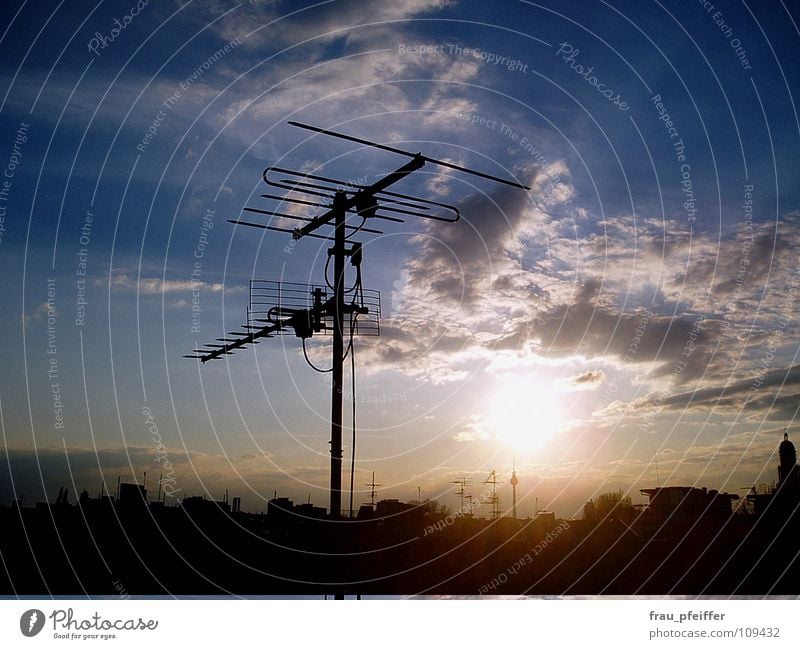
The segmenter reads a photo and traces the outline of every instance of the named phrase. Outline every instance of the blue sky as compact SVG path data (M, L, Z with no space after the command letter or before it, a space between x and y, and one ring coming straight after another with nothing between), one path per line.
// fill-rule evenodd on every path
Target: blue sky
M503 477L502 502L510 505L507 479L516 460L524 515L538 502L568 516L599 491L692 483L731 491L774 480L775 451L785 426L793 431L800 377L797 367L798 202L797 13L783 4L630 2L420 2L120 2L84 6L7 2L2 12L0 184L3 362L0 390L5 459L0 470L0 499L51 497L61 484L96 492L101 479L147 475L152 490L168 458L179 494L221 495L226 487L255 511L272 492L326 503L329 396L325 379L307 367L294 337L281 337L204 367L180 357L243 323L251 278L321 283L326 244L306 239L287 249L288 236L230 225L246 206L266 207L261 171L272 164L368 183L404 163L402 157L308 134L286 124L297 119L531 183L530 193L427 166L396 189L458 205L464 217L455 225L410 220L365 237L365 285L383 291L382 337L357 341L358 416L357 503L368 499L366 484L375 470L386 497L435 497L454 507L453 481L469 475L476 497L493 468ZM325 365L328 340L313 339L311 357ZM193 322L193 288L202 310Z

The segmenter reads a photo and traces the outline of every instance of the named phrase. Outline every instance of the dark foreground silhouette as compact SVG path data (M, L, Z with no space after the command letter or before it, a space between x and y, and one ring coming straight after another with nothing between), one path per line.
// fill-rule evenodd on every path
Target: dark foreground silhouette
M800 521L795 498L751 499L755 506L747 515L717 505L720 499L689 488L651 490L651 506L631 517L611 512L598 520L560 520L547 513L532 519L499 518L492 521L448 514L432 502L414 506L386 500L356 520L329 521L322 510L306 505L295 507L284 500L272 501L266 515L231 511L227 504L195 498L174 506L148 502L137 489L120 499L83 497L75 506L66 502L0 508L0 592L7 595L136 595L387 594L410 595L584 594L789 595L800 593ZM677 495L682 497L667 508L656 505Z
M265 515L240 512L240 500L217 502L193 496L169 507L163 499L148 503L146 488L135 484L120 484L116 495L91 498L85 490L74 506L63 487L55 502L26 507L18 502L0 509L0 593L7 595L300 595L304 594L487 595L796 595L800 590L800 471L794 446L785 433L779 448L778 484L757 493L754 487L738 508L733 506L740 497L703 488L673 486L642 490L650 504L637 510L621 494L605 494L586 505L583 520L560 520L547 511L530 520L498 516L490 520L452 514L435 501L415 504L386 500L363 506L355 519L329 520L325 509L276 497L269 502Z

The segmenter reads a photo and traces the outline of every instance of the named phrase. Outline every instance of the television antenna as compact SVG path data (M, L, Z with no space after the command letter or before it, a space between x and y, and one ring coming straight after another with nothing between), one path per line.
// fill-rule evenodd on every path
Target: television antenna
M466 490L469 483L469 478L464 477L456 481L453 481L453 484L459 485L459 490L455 492L460 498L460 508L459 513L462 514L464 513L464 502L465 498L471 499L471 495L467 494Z
M498 519L500 515L499 506L500 499L496 491L497 479L496 471L492 470L488 477L484 482L484 484L490 484L492 488L491 494L488 498L488 502L491 506L491 513L492 519Z
M328 129L291 121L289 125L322 135L393 153L408 158L408 162L369 185L348 183L334 178L273 166L267 167L262 174L264 183L287 193L283 195L266 193L261 198L325 211L315 216L302 216L259 207L245 207L244 211L256 215L303 222L293 229L256 221L230 220L234 224L290 234L295 241L305 237L317 238L333 242L328 251L328 262L333 261L333 283L329 283L329 291L320 291L318 287L308 288L307 304L288 306L281 301L267 305L250 305L247 323L241 327L244 331L232 331L185 356L205 362L222 358L266 338L293 330L296 337L301 338L305 353L305 341L316 333L332 332L331 393L330 494L329 517L340 519L342 490L343 370L345 354L350 354L354 372L353 336L358 334L358 318L376 315L367 304L361 282L362 244L349 239L357 234L382 234L381 230L365 226L369 222L403 222L405 217L416 217L450 223L458 222L460 214L456 207L427 199L389 191L391 186L428 164L450 169L521 189L530 190L526 185L434 158ZM356 272L355 283L351 289L345 289L345 263L348 257ZM355 226L347 221L354 215L362 220ZM347 304L345 295L353 292L353 299ZM344 343L349 331L349 340L346 352ZM265 317L251 317L252 312ZM269 307L260 313L259 307Z
M374 509L375 505L376 491L376 487L382 486L382 484L375 483L375 473L373 470L372 474L372 478L371 482L365 485L371 487L370 497L371 495L370 506Z

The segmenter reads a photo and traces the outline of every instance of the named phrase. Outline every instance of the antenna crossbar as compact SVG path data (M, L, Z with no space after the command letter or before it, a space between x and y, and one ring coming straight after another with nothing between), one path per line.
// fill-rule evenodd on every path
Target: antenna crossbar
M381 144L364 139L336 132L331 130L313 126L294 121L288 121L290 125L338 138L394 153L414 158L418 157L427 162L487 179L521 189L530 190L530 187L520 183L501 178L482 172L444 161L435 159L418 153L414 153L386 145Z

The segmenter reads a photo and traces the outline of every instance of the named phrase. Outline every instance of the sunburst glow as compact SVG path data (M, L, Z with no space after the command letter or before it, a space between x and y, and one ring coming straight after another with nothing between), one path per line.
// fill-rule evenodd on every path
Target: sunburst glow
M520 450L533 450L542 446L560 430L563 424L563 415L557 395L552 389L540 383L520 380L502 382L495 389L484 419L488 435L512 448Z

